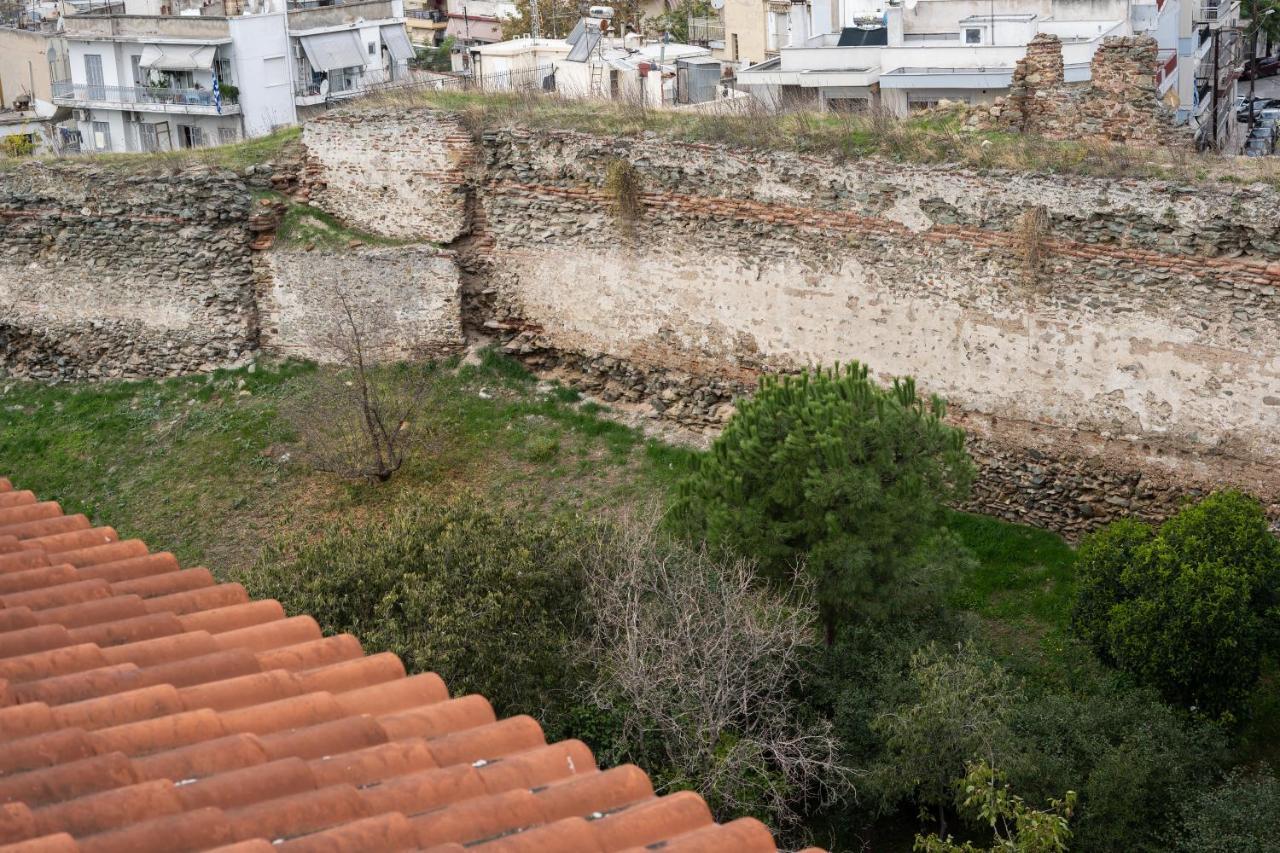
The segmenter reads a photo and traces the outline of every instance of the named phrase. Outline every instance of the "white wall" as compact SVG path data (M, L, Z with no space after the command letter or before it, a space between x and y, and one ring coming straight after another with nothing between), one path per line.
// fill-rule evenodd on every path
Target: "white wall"
M233 71L238 88L245 135L251 137L267 133L279 125L295 123L297 119L291 73L293 65L289 52L285 13L270 14L232 18L229 22L234 45Z

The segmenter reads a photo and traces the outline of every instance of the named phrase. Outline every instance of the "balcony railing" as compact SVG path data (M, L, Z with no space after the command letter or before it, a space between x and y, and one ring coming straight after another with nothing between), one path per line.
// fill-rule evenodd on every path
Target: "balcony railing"
M717 17L690 17L688 21L689 41L695 44L706 44L712 42L725 42L725 26L723 20Z
M1240 0L1202 0L1197 9L1196 20L1209 23L1228 21L1232 20L1235 16L1240 4Z
M1159 64L1156 75L1156 81L1157 89L1162 92L1167 88L1164 84L1176 73L1178 65L1177 50L1172 48L1158 51L1158 60Z
M214 93L207 89L178 89L143 87L126 87L63 82L54 82L53 87L53 99L78 102L101 102L148 106L215 107ZM233 104L224 97L222 103L224 111Z

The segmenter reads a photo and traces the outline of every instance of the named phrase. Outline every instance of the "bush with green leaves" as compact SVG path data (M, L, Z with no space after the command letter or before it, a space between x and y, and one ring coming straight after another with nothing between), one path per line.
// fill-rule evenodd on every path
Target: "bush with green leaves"
M1257 501L1236 492L1219 492L1181 511L1156 529L1129 519L1116 522L1084 541L1079 554L1079 592L1072 619L1076 631L1103 659L1158 690L1168 701L1214 715L1238 715L1259 679L1261 658L1280 649L1280 541L1269 531L1266 517Z
M1069 822L1075 811L1077 797L1075 791L1069 791L1060 799L1051 799L1046 809L1033 808L1023 797L1013 794L1004 773L984 760L970 764L967 774L955 783L963 813L984 825L991 835L992 844L979 847L970 842L958 843L948 835L917 836L913 849L919 853L1066 853L1072 834Z
M820 613L831 645L840 624L891 614L895 597L910 581L910 571L942 529L945 504L965 497L975 471L965 449L963 432L944 423L942 400L921 401L911 378L896 380L890 389L870 381L867 368L857 363L784 377L765 376L753 398L745 399L709 451L699 458L698 468L680 487L672 516L679 529L716 547L758 559L763 574L785 582L801 569L815 578Z
M963 806L963 797L958 795L954 782L965 775L970 764L976 761L1003 762L1009 740L1008 722L1017 684L1001 666L967 643L950 649L932 643L914 654L901 694L883 708L871 727L884 739L884 754L867 776L869 788L878 793L887 809L905 798L936 813L940 837L947 838L947 808Z
M1180 821L1170 836L1170 848L1181 853L1270 853L1280 847L1280 783L1269 768L1263 767L1251 770L1238 769L1229 774L1222 782L1187 799Z
M1153 689L1126 685L1124 677L1097 667L1084 667L1073 673L1074 689L1023 693L1015 703L1009 721L1011 736L1004 765L1016 790L1039 805L1069 789L1080 794L1071 848L1078 853L1109 853L1116 850L1151 853L1167 849L1161 834L1178 813L1179 805L1213 778L1226 745L1219 726L1189 717L1164 703Z
M391 651L401 656L410 671L438 671L455 694L482 692L501 714L534 713L561 706L585 678L576 644L582 635L584 571L575 523L540 519L463 499L449 505L424 504L374 524L351 520L313 531L304 529L271 547L241 579L255 596L276 598L292 613L311 613L326 632L351 632L372 652Z

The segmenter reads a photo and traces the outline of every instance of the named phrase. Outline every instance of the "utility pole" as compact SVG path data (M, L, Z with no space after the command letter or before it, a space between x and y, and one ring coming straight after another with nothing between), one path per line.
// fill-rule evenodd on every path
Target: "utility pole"
M538 0L529 0L530 23L531 35L534 40L540 38L541 30L541 24Z
M1215 150L1218 150L1219 142L1218 120L1219 98L1219 62L1220 30L1216 29L1213 32L1213 79L1211 117L1213 124L1213 130L1212 137Z

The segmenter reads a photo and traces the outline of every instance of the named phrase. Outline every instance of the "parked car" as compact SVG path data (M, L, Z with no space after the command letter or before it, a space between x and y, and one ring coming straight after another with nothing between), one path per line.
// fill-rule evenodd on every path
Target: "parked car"
M1253 100L1253 114L1256 118L1259 113L1268 109L1280 107L1280 99L1268 98L1262 98L1260 97ZM1244 97L1237 98L1237 120L1241 122L1248 122L1250 115L1249 100Z
M1249 60L1245 64L1241 75L1244 80L1259 79L1274 76L1280 73L1280 56L1273 57L1262 57Z

